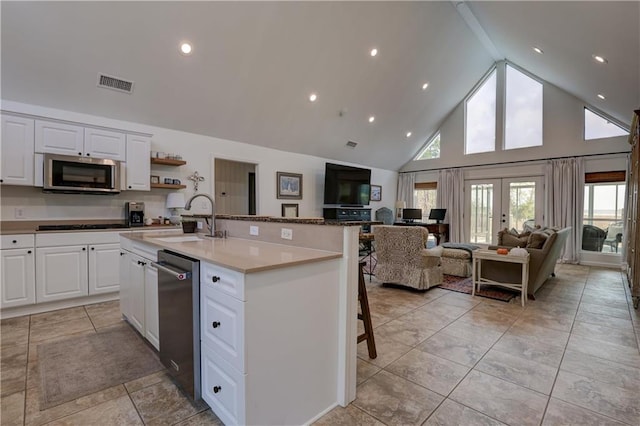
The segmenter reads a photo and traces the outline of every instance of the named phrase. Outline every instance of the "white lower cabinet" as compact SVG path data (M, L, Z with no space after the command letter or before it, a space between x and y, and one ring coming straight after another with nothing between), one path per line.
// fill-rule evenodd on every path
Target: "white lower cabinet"
M245 385L246 375L239 372L226 362L211 348L210 349L205 342L201 348L201 358L202 396L219 418L227 425L241 425L246 424L245 417Z
M1 291L0 308L6 308L26 305L35 303L35 266L34 262L35 256L33 248L0 250L1 262Z
M88 295L88 258L86 245L36 248L36 299L38 303L84 296Z
M89 246L89 294L98 294L115 292L119 290L120 280L119 274L120 250L119 244L114 243L112 244L98 244Z

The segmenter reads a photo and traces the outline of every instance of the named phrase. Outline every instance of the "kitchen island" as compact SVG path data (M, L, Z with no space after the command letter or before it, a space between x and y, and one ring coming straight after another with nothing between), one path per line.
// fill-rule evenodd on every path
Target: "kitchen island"
M190 234L168 236L132 233L121 236L121 307L126 319L157 348L162 345L157 328L157 288L153 289L153 262L157 260L156 252L162 248L200 261L200 295L201 383L202 397L226 424L308 424L338 405L347 405L355 397L355 327L357 292L355 285L357 257L357 227L338 228L307 224L320 231L318 227L333 228L331 241L303 247L293 238L286 244L234 237L213 239ZM314 231L296 229L296 235Z

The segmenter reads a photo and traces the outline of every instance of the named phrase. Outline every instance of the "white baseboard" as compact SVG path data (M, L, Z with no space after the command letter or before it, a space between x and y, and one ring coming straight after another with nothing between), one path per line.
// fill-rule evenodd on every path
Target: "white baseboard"
M95 295L71 299L23 306L11 308L7 308L0 310L0 318L3 319L12 318L20 316L29 315L51 311L97 303L107 302L108 301L119 300L119 292L105 294Z
M339 405L337 402L336 402L318 414L308 421L303 424L306 425L304 426L313 424L315 422L328 413Z

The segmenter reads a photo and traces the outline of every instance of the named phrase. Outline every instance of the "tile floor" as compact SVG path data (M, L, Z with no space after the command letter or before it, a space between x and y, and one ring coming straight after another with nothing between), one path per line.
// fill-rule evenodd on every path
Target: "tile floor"
M368 359L365 341L358 346L357 399L347 408L338 407L319 420L317 425L409 425L491 425L640 424L640 312L633 309L621 274L616 271L563 264L557 268L557 277L549 280L524 310L516 299L509 304L434 288L423 293L401 288L388 288L367 280L378 354L376 359ZM118 302L109 302L2 321L2 368L1 387L2 425L24 424L125 425L146 424L217 425L220 421L205 407L189 403L162 371L43 411L39 410L37 344L97 331L120 322Z

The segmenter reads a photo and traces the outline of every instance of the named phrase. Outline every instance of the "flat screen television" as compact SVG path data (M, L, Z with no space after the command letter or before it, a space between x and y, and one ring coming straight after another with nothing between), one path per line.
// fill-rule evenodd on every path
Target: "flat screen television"
M446 211L446 209L432 209L430 210L429 219L432 220L436 220L437 223L439 223L445 219Z
M326 163L325 174L324 199L324 204L334 204L356 206L369 205L370 201L370 186L371 170L367 169L330 163Z
M402 210L402 219L407 222L420 221L422 220L422 209L410 208L406 208Z

